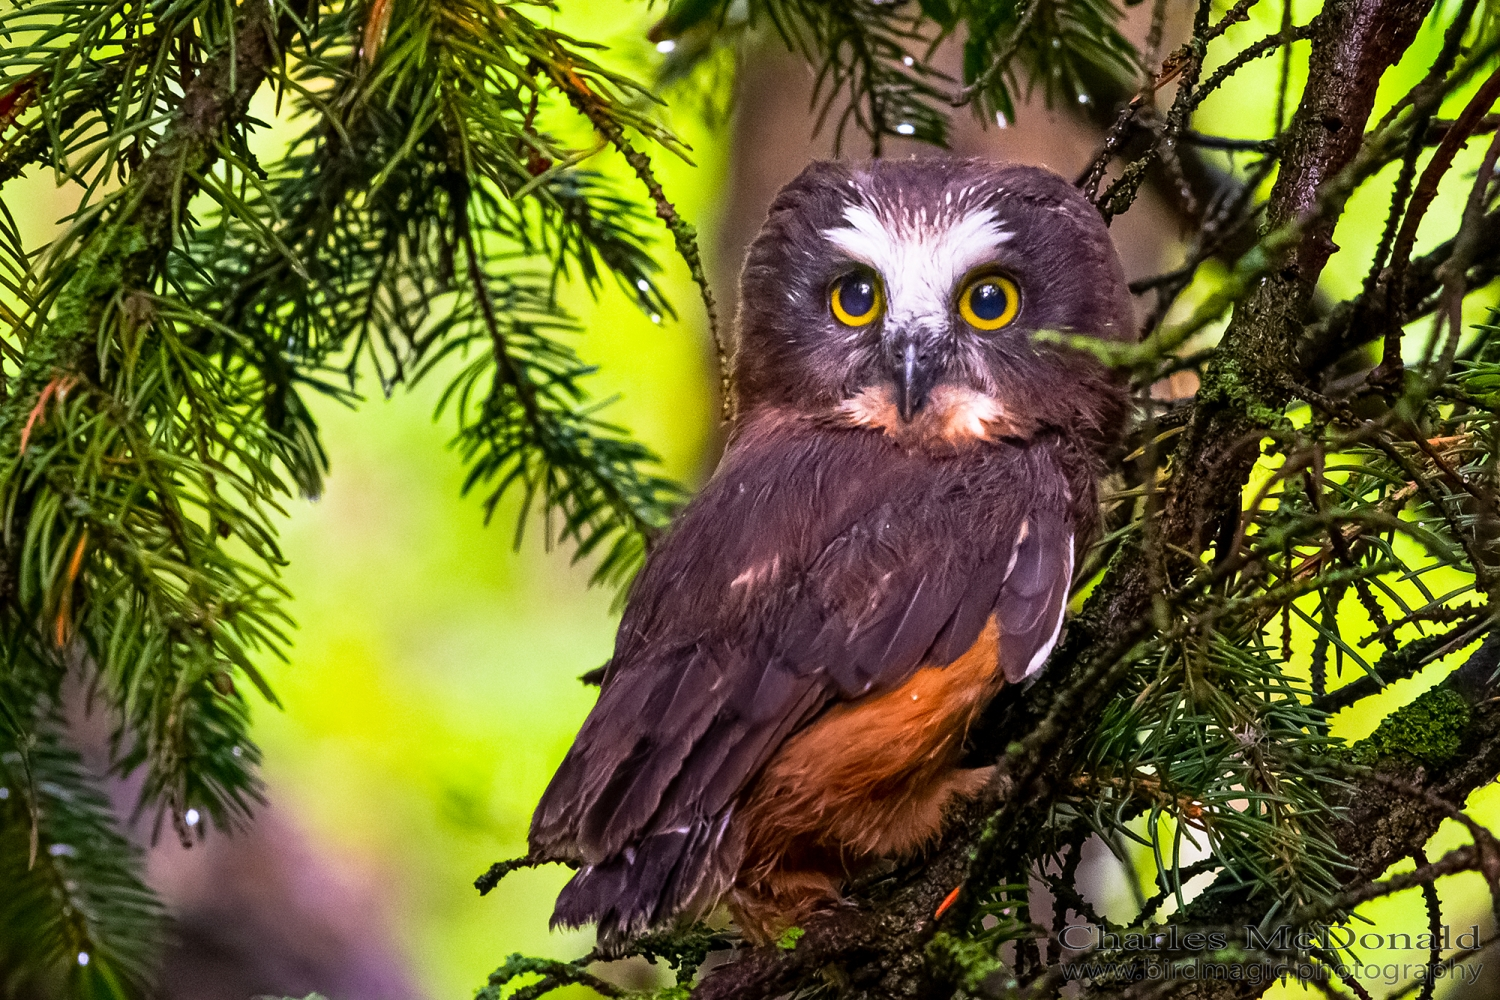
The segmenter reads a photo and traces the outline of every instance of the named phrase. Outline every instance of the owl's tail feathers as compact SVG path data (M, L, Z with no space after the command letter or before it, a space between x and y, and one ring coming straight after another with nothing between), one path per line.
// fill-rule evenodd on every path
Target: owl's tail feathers
M680 916L696 917L705 914L730 888L737 865L736 853L724 841L730 818L729 813L696 822L677 829L651 834L607 861L581 866L559 896L550 925L574 928L595 922L599 948L605 955L616 954L635 936L670 925Z

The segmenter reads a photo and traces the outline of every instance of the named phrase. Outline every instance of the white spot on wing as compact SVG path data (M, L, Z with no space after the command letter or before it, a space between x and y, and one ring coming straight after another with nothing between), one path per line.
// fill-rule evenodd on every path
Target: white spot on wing
M766 562L758 563L747 568L731 581L730 585L731 589L741 587L755 587L765 582L775 576L779 570L779 555Z
M1066 612L1066 591L1060 604L1057 621L1052 634L1048 641L1039 648L1032 658L1023 676L1023 680L1029 680L1040 671L1058 641ZM1074 564L1074 538L1070 535L1068 542L1068 551L1066 571L1063 577L1065 589L1071 582Z

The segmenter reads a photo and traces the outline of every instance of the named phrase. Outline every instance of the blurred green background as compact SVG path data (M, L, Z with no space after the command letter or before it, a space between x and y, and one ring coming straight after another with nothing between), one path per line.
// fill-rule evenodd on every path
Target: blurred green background
M309 838L359 879L377 879L389 927L420 989L431 997L467 997L511 951L571 959L592 947L592 931L548 933L552 901L570 873L559 867L516 873L482 900L470 883L495 860L524 855L531 811L596 695L576 678L610 656L616 622L611 591L588 588L589 566L573 564L568 549L547 549L540 523L530 523L516 549L517 498L502 504L487 527L479 496L460 496L464 469L447 445L453 426L433 414L446 374L440 371L412 390L370 399L355 411L325 401L318 410L333 468L323 498L290 508L283 538L297 629L291 663L266 665L285 710L259 709L255 722L277 811L292 817ZM645 224L667 269L666 289L681 318L655 324L612 285L596 300L579 286L563 292L587 332L577 340L581 356L601 369L590 383L595 398L619 396L606 413L660 454L669 475L692 484L700 478L717 421L712 354L696 288L653 220ZM726 137L709 129L700 114L663 112L671 127L693 147L696 167L657 150L657 171L676 204L710 242ZM654 51L644 38L650 15L644 4L570 3L551 22L562 31L611 44L610 63L647 78ZM640 193L618 156L605 153L590 165L618 177L622 191Z
M389 926L418 986L430 997L468 997L510 951L572 959L592 947L592 932L548 933L552 901L570 873L559 867L516 873L482 900L470 883L495 860L524 855L530 813L596 695L576 678L609 658L617 619L611 591L588 588L589 567L573 564L568 549L547 550L540 524L531 523L515 549L516 497L502 504L487 527L479 496L460 496L464 469L447 443L454 427L433 414L446 374L440 371L412 390L370 399L355 411L325 401L318 410L333 468L320 501L291 507L283 536L296 632L291 664L266 665L285 710L258 709L255 722L277 811L292 817L319 850L337 856L355 878L377 879ZM596 301L583 287L563 293L588 333L577 340L581 356L601 369L590 385L595 398L619 396L606 414L658 451L669 474L691 484L700 478L717 419L712 356L696 288L653 219L645 224L668 271L665 287L681 318L655 324L612 285ZM710 242L726 142L696 114L665 111L666 120L693 148L696 168L657 150L656 167L673 200ZM610 63L647 78L654 51L644 37L650 14L644 4L569 3L551 22L560 30L611 44ZM636 196L640 189L617 156L605 153L591 165L618 177L622 190Z

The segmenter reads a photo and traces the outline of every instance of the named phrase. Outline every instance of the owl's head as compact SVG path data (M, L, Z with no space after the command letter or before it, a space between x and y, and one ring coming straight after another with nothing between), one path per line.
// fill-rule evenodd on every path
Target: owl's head
M735 368L738 410L744 415L771 408L838 417L849 423L880 427L894 435L955 441L965 437L1028 435L1040 426L1081 431L1119 417L1119 391L1101 365L1078 352L1040 344L1031 336L1042 329L1119 340L1133 337L1133 313L1120 263L1098 211L1066 180L1046 170L949 157L863 163L815 162L779 193L747 257L742 277Z

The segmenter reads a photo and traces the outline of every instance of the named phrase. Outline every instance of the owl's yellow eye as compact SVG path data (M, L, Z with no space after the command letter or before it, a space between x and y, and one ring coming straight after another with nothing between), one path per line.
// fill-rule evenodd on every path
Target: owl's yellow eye
M883 296L878 280L868 272L858 271L845 276L834 283L830 295L830 306L835 317L846 326L857 327L867 325L877 319L883 306Z
M959 311L964 320L977 329L987 331L1000 329L1013 321L1020 307L1020 293L1014 282L1003 276L991 274L975 278L966 285L959 297Z

